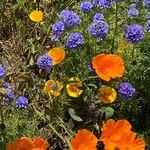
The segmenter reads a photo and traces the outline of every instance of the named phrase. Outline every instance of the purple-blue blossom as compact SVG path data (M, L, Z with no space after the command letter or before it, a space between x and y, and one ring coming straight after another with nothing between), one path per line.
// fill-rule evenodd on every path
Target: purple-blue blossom
M124 98L127 99L131 98L134 94L135 94L136 90L130 83L124 82L126 83L121 83L119 86L119 91L118 89L119 96Z
M144 6L148 7L149 9L150 5L150 0L144 0Z
M21 108L27 108L28 104L28 99L27 98L23 96L19 96L16 100L16 107Z
M140 14L139 13L138 9L134 6L132 5L129 10L128 13L128 17L131 18L136 17Z
M72 33L68 36L67 41L65 45L66 48L69 49L74 49L78 48L84 43L84 39L83 35L79 32L74 32Z
M61 21L59 21L55 23L52 25L52 33L51 40L54 41L58 41L60 36L64 33L65 29L65 26L63 22Z
M71 11L70 11L66 9L67 10L63 10L60 14L60 18L63 23L64 23L65 27L72 27L80 24L81 23L81 19L80 18L75 12Z
M0 79L4 77L6 74L5 68L1 65L3 64L0 64Z
M137 24L131 24L133 25L128 25L126 29L125 30L125 37L128 42L134 43L138 43L139 42L143 39L144 35L144 31L142 27L143 26L141 26Z
M109 0L93 0L93 5L97 7L101 7L99 8L103 9L111 7L111 1Z
M37 61L37 64L40 69L44 69L48 70L52 68L53 64L52 58L46 54L45 54L41 56L40 56Z
M99 38L97 39L102 40L107 36L108 32L108 24L104 21L100 20L96 20L89 26L88 30L89 34L93 36L94 37Z
M94 15L93 20L93 21L98 20L103 20L104 19L104 15L102 13L98 13Z
M93 6L93 4L92 3L88 1L83 1L85 2L82 2L80 6L80 10L85 13L90 12L92 10Z

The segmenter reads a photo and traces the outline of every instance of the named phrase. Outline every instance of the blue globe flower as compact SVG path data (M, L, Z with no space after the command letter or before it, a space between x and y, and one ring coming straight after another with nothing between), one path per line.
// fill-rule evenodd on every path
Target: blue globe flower
M144 35L144 31L142 27L143 26L141 26L137 24L131 24L133 25L128 25L126 29L125 30L125 36L126 40L132 43L137 43L141 41L143 39Z
M139 15L139 11L137 10L135 6L131 6L128 12L128 17L130 18L137 17Z
M74 32L72 33L68 36L67 41L65 45L66 48L69 49L74 49L78 48L84 43L84 39L83 35L79 32Z
M120 96L126 99L129 99L130 98L135 94L136 90L137 89L133 88L133 86L129 83L128 83L124 82L126 83L121 83L119 86L119 91L118 91Z
M40 69L44 69L48 70L52 68L53 62L51 57L50 57L46 54L41 56L40 56L37 61L37 64Z
M80 18L75 12L67 10L63 10L60 14L60 18L67 28L68 27L72 27L80 24L81 23L81 19Z
M28 99L27 98L23 96L19 96L16 100L16 107L21 108L27 108L28 104Z
M97 7L101 7L99 8L103 9L107 8L111 6L111 4L110 0L93 0L93 5Z
M0 79L4 77L6 74L6 72L3 66L2 65L1 63L0 65Z
M80 10L86 13L86 12L90 12L92 10L93 6L93 4L92 3L88 1L83 1L85 2L82 2L80 6Z
M144 6L149 7L150 7L150 0L144 0Z
M65 29L65 26L63 22L61 21L60 21L56 22L56 23L52 25L52 35L51 40L54 41L58 41L60 36L64 33Z
M99 38L97 39L102 40L107 36L108 32L108 25L105 21L99 20L94 21L89 27L88 30L89 34L93 36L94 37Z
M104 19L104 15L102 13L98 13L94 15L93 20L94 21L99 20L103 20Z

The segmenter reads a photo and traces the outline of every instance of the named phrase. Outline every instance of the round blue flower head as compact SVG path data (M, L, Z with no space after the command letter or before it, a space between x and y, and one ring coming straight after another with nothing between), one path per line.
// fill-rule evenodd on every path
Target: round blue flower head
M79 47L84 43L84 39L83 35L79 32L74 32L72 33L68 36L67 41L65 45L66 48L69 49L75 49Z
M94 15L93 20L94 21L99 20L103 20L104 19L104 15L102 13L98 13Z
M1 63L0 65L0 79L4 77L6 74L6 72L3 66L2 65Z
M108 25L105 21L99 20L94 21L89 27L88 30L89 34L90 34L94 37L99 38L97 39L102 40L107 36L108 32Z
M21 108L27 108L28 104L28 99L27 98L23 96L19 96L16 100L16 107Z
M133 88L133 86L129 83L121 83L119 87L119 91L118 91L120 96L126 99L129 99L130 98L135 94L136 90L137 89Z
M80 10L86 13L86 12L90 12L92 10L93 6L93 4L92 3L88 1L83 1L85 2L82 2L80 6Z
M150 0L144 0L144 6L149 7L150 7Z
M133 25L128 25L126 29L125 30L125 36L126 40L132 43L137 43L141 41L143 39L144 35L144 31L142 27L140 25L136 24L131 24Z
M60 14L60 18L67 28L68 27L72 27L77 25L81 23L81 19L80 18L75 12L67 10L63 10Z
M146 26L145 25L145 29L148 31L146 32L150 32L150 22L148 22Z
M37 64L40 69L44 69L48 70L52 68L53 62L52 63L52 58L50 57L46 54L41 56L40 56L37 61Z
M97 7L101 7L99 8L103 9L107 8L111 6L111 4L110 0L93 0L93 5Z
M131 6L128 12L128 17L131 18L135 17L139 15L139 11L137 10L135 6Z
M52 35L51 40L54 41L58 41L60 36L64 33L65 27L64 23L61 21L59 21L55 23L52 25Z

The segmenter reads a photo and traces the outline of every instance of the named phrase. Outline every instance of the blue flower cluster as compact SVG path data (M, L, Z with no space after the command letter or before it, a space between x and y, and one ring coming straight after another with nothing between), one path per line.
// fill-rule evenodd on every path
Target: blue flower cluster
M41 56L40 56L37 61L37 64L40 69L50 70L51 69L53 65L53 61L51 57L46 54L45 54Z
M139 14L139 12L137 8L136 9L136 5L132 4L134 5L131 5L129 10L128 13L128 17L130 18L137 17Z
M81 23L81 19L80 18L75 12L71 11L70 11L66 9L67 10L63 10L60 14L60 18L63 23L64 23L65 27L68 27L66 28L71 27L81 24L79 23Z
M84 43L84 39L83 35L79 32L74 32L72 33L68 36L67 41L65 45L66 48L69 49L74 49L78 48Z
M93 4L92 3L88 1L83 1L85 2L82 2L80 6L80 10L85 13L90 12L92 10L93 6Z
M63 22L61 21L59 21L55 23L52 25L52 33L51 40L54 41L58 41L60 36L64 33L65 29L65 26Z
M21 108L27 108L28 104L28 99L27 98L23 96L19 96L16 100L16 107Z
M102 13L98 13L94 15L93 20L94 21L99 20L103 20L104 19L104 15Z
M89 26L88 30L89 34L93 36L94 37L99 38L97 39L102 40L107 36L108 32L108 24L104 21L100 20L96 20Z
M6 73L5 69L2 65L1 63L0 66L0 79L4 77Z
M10 83L6 82L3 84L3 86L6 90L6 96L3 102L3 105L8 105L13 101L14 97L14 92Z
M124 82L126 83L121 83L119 87L119 90L118 91L120 96L126 99L129 99L130 98L135 94L136 90L137 89L133 88L133 86L129 83L128 83Z
M144 0L144 6L148 7L149 9L150 7L150 0Z
M103 9L111 7L112 4L111 4L110 0L93 0L93 5L97 7L101 7L99 8Z
M132 43L137 43L141 41L143 39L144 35L144 31L142 27L143 26L141 26L137 24L133 24L128 26L127 27L125 30L125 36L126 40Z

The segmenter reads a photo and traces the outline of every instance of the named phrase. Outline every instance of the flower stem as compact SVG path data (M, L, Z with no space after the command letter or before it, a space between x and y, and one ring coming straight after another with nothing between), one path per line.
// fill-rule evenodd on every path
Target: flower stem
M115 39L117 34L118 22L118 5L119 4L115 3L115 26L113 35L112 42L111 53L115 52L114 51L115 43Z

